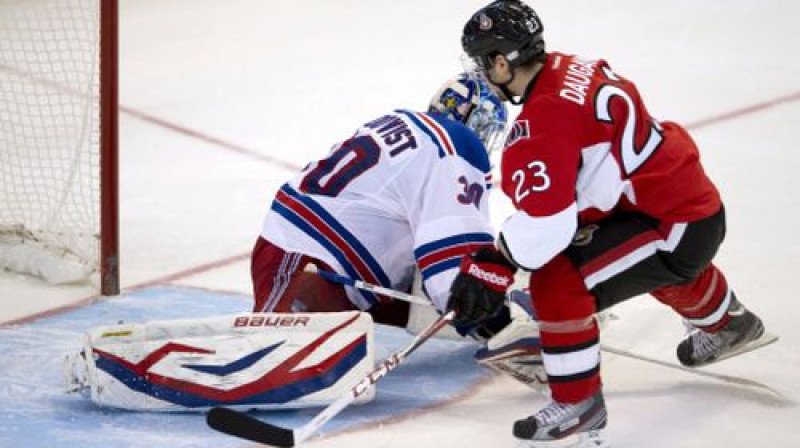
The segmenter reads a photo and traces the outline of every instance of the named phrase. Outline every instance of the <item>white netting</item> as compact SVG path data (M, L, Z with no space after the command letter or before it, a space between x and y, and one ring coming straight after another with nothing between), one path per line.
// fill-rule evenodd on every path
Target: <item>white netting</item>
M96 270L99 263L99 0L0 0L0 267L18 269L29 262L5 260L21 250L24 261L33 259L29 251L38 254L43 250L74 265L76 261L84 265L86 272ZM40 274L35 267L29 273Z

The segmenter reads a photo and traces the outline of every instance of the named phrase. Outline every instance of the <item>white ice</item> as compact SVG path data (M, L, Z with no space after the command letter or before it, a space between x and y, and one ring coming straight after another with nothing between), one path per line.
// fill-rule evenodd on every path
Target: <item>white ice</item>
M121 0L121 282L126 291L147 284L175 284L246 293L250 290L247 255L275 189L297 168L321 154L365 120L395 108L422 108L442 81L460 70L460 30L470 14L485 2L473 0L304 0ZM741 299L782 339L774 346L707 368L716 372L746 377L773 386L780 395L730 385L611 355L604 355L603 374L610 417L607 435L615 447L799 447L800 392L800 309L794 283L800 273L800 241L797 224L800 202L796 191L800 134L800 35L795 28L800 4L789 0L675 0L541 1L532 4L543 18L548 49L608 59L617 72L636 81L654 115L687 124L700 146L707 170L720 188L727 206L729 230L718 260ZM314 441L308 447L511 447L511 422L534 411L545 402L517 384L498 378L464 399L381 426ZM671 361L682 330L679 320L667 309L642 296L617 310L623 318L604 335L604 343ZM34 279L0 272L0 321L9 322L92 299L94 291L87 287L49 287ZM498 190L493 200L494 221L499 223L510 209Z

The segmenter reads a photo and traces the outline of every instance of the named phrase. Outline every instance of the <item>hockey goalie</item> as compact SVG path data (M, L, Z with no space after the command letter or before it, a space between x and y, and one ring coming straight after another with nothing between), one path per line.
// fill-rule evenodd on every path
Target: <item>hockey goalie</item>
M66 356L65 377L67 391L81 393L98 405L132 410L167 411L205 410L220 405L235 409L285 409L327 405L373 369L374 351L373 321L368 313L353 311L328 313L263 313L241 314L199 319L187 319L131 324L123 323L95 328L87 332L81 352ZM373 399L374 388L359 397L357 403Z

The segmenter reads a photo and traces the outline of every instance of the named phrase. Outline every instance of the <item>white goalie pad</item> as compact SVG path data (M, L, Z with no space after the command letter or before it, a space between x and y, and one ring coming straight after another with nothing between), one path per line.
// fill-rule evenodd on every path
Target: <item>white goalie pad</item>
M533 311L529 294L524 290L511 290L508 295L508 304L512 320L507 326L488 340L485 346L479 349L475 354L475 358L479 363L496 371L509 376L546 396L550 395L547 373L544 366L541 352L539 324ZM606 310L594 316L601 331L617 317Z
M370 314L354 311L334 313L251 313L200 319L187 319L104 326L92 329L85 337L84 348L80 353L67 355L65 362L65 378L67 391L79 391L99 405L133 410L168 411L205 410L213 406L224 406L236 409L285 409L324 406L339 398L373 369L374 359L373 323ZM375 394L373 389L357 399L357 403L371 400Z
M549 395L548 377L543 364L541 353L539 326L531 312L521 305L520 301L529 300L526 293L519 291L511 291L508 303L512 320L508 325L487 341L485 346L479 349L474 356L479 363L489 368L512 378L545 395Z

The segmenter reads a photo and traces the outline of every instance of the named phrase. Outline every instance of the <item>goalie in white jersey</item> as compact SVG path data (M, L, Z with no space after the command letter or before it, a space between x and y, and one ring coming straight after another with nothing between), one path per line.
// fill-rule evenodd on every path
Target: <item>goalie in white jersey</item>
M269 211L251 257L255 312L324 312L358 310L369 311L375 322L413 329L417 319L409 319L409 304L329 281L312 271L328 271L350 279L402 291L410 290L416 273L420 273L422 288L438 312L446 308L451 286L464 255L494 243L494 233L488 216L488 191L492 186L489 153L504 144L507 113L504 104L481 77L463 74L445 83L436 93L426 113L403 110L392 111L361 125L350 138L334 146L327 156L308 165L303 171L279 189ZM456 331L487 343L474 355L479 363L509 375L538 391L546 381L541 365L537 325L523 309L511 304L490 320L474 326L457 326Z
M308 165L302 172L282 186L275 196L252 254L252 274L256 312L285 312L362 310L369 311L377 322L406 326L409 306L369 292L332 283L307 270L309 266L367 283L400 290L409 290L417 269L421 275L424 290L439 312L446 307L450 286L457 273L461 257L484 245L493 244L494 234L488 218L488 191L492 185L488 151L502 144L507 114L502 103L483 81L461 75L446 83L435 95L427 113L398 109L365 123L348 139L335 145L325 157Z

